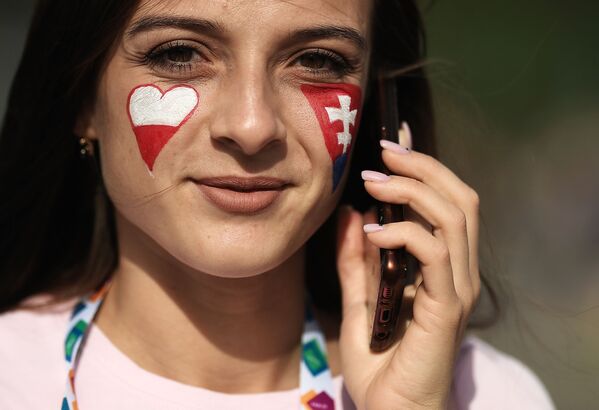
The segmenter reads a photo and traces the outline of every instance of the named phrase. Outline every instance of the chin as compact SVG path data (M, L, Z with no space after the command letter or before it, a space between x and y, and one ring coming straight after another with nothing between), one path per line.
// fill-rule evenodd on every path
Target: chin
M200 251L189 249L187 255L177 255L179 260L195 270L223 278L243 278L256 276L277 268L296 252L296 249L286 249L279 247L275 244L255 241L251 243L238 243L227 245L216 241L209 244L203 244Z

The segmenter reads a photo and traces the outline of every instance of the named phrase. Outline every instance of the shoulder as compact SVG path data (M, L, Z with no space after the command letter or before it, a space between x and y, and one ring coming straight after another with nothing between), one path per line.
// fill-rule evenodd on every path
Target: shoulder
M551 398L544 385L532 370L516 358L501 351L474 335L467 335L464 339L457 359L454 374L453 394L454 404L457 409L494 409L519 408L535 410L555 409Z
M63 341L68 323L70 312L75 302L73 300L49 307L30 309L18 309L0 314L0 408L16 408L18 402L19 408L44 408L51 404L55 406L56 398L63 395L65 367L63 356ZM28 306L49 299L44 295L37 295L26 300Z

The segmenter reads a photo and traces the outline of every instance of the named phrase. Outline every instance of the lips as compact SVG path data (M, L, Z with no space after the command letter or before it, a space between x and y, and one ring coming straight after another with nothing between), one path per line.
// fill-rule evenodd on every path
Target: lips
M252 177L224 176L218 177L206 178L194 181L202 193L212 204L229 213L250 214L260 212L273 204L279 197L282 192L290 185L289 182L281 179L269 177Z

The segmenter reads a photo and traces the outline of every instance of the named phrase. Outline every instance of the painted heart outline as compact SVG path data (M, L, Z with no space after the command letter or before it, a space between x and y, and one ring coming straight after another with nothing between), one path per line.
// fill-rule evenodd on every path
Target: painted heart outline
M127 110L130 120L142 158L151 172L157 157L165 145L193 114L199 103L199 96L195 88L187 85L176 85L163 92L159 87L153 84L146 84L135 87L129 94L127 104Z

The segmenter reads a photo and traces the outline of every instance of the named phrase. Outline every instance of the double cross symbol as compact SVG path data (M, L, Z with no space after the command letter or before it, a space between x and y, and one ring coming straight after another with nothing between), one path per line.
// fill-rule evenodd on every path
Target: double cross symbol
M329 117L329 121L332 123L336 121L342 121L343 127L343 131L337 133L338 144L343 144L343 154L347 152L347 148L351 143L352 137L349 131L350 124L354 126L357 110L354 109L350 111L351 97L347 95L338 95L338 99L340 104L340 108L330 107L325 108Z

